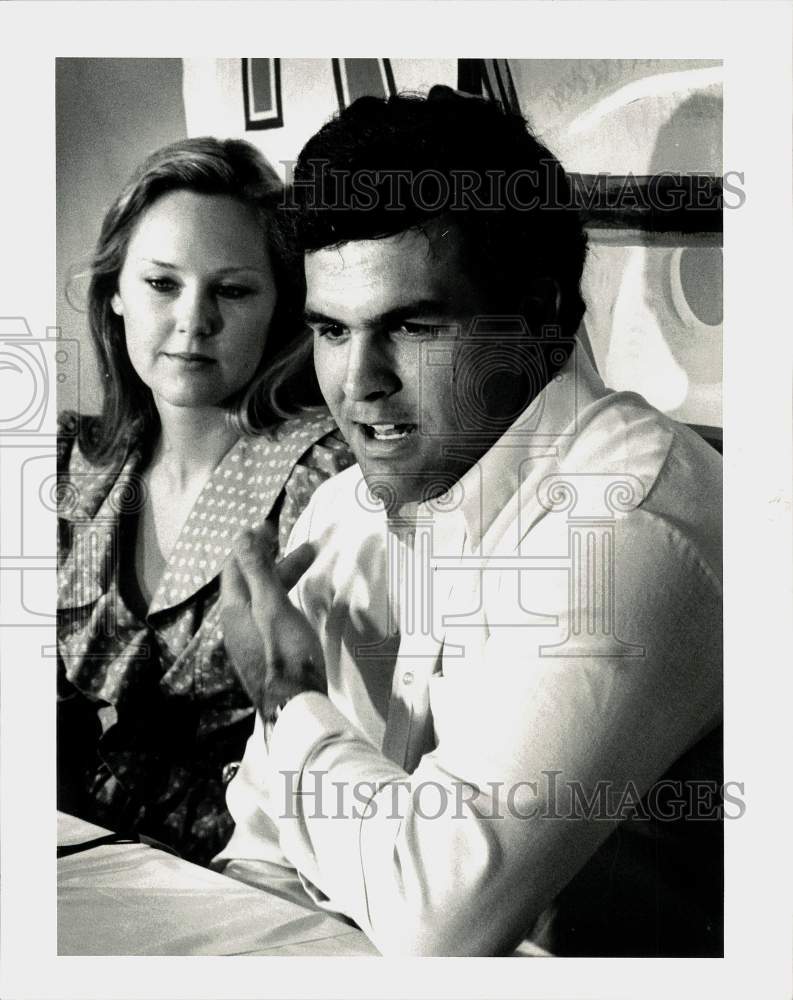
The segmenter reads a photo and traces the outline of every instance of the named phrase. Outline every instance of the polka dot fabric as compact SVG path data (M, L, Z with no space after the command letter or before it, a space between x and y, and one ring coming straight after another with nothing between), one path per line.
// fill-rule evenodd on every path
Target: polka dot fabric
M219 619L219 574L234 539L243 529L259 527L267 519L277 526L280 548L284 547L295 522L319 483L352 463L352 456L326 412L285 421L266 436L240 439L225 456L201 492L181 532L143 621L123 601L125 567L121 560L120 529L127 514L136 514L146 496L141 485L142 449L134 445L123 460L100 470L86 461L76 442L81 422L94 419L63 414L59 430L59 577L58 581L59 729L75 724L82 728L71 740L59 731L59 755L72 745L83 747L87 719L98 726L98 739L80 763L59 760L59 774L79 775L83 815L116 829L140 830L175 847L186 857L204 863L221 848L232 830L224 799L223 769L241 756L253 723L252 710L225 653Z

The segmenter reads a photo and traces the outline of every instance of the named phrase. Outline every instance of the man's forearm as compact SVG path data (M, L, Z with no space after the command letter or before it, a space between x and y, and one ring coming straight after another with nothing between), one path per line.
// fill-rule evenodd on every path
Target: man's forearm
M535 918L611 830L605 823L591 828L587 837L578 836L578 851L565 858L567 839L557 824L498 813L492 788L478 789L446 772L430 754L411 776L395 766L351 726L327 700L310 696L296 700L286 709L272 738L270 764L270 809L277 809L280 847L302 876L320 891L314 896L355 920L384 955L494 955L508 953L518 944Z

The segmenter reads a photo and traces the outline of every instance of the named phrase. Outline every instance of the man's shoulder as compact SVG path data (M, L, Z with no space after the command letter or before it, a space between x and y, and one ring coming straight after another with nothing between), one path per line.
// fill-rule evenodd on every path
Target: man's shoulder
M359 464L354 464L320 484L312 496L303 516L308 519L308 538L315 539L336 529L350 530L368 520L367 515L378 514L382 517L382 509L369 495Z
M598 401L597 405L583 415L582 424L560 467L561 479L568 479L576 492L580 515L587 515L582 499L594 506L592 511L613 520L621 535L630 538L635 553L651 544L656 558L678 558L681 550L689 552L715 582L721 575L722 459L718 452L692 429L660 412L636 393L618 391Z
M651 406L643 397L633 392L613 392L602 398L579 415L573 438L561 464L561 471L581 475L602 474L616 486L621 480L626 488L631 486L635 494L635 505L639 506L647 502L660 483L672 476L677 491L692 491L700 500L707 501L709 491L721 494L722 457L693 430Z

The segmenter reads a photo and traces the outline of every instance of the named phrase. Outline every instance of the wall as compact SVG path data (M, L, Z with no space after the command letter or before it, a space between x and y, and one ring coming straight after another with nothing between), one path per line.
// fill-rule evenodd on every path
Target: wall
M152 148L188 134L244 137L258 145L281 173L309 136L339 107L331 59L280 59L281 123L276 127L246 131L241 58L177 60L60 60L58 68L58 290L63 290L68 268L90 253L103 212L137 162ZM582 288L587 304L586 332L600 370L609 386L640 391L654 405L683 421L720 427L722 334L721 248L717 245L643 245L627 235L606 241L594 231ZM508 60L517 96L535 131L570 171L646 174L667 171L721 174L721 65L712 60ZM425 90L436 81L456 85L457 60L389 60L396 89ZM98 404L96 372L85 337L84 317L68 307L61 293L58 320L65 335L81 339L81 409L94 412ZM61 405L76 405L77 388L69 382L61 389ZM77 299L86 281L76 283Z
M712 427L721 427L722 365L722 247L682 237L678 246L648 240L644 246L631 234L594 232L590 233L590 249L581 290L587 304L586 327L600 373L610 387L638 391L660 409L682 421ZM510 62L521 104L535 131L571 172L633 174L683 173L722 175L722 64L712 60L514 60Z
M307 140L339 109L331 59L279 59L281 126L246 131L243 98L242 59L226 59L184 58L184 101L189 134L245 138L257 146L285 181L288 175L287 163L293 161ZM457 86L457 59L389 59L397 91L425 92L435 83ZM380 89L370 88L364 92L385 93L381 83ZM344 60L345 63L360 63L364 60Z
M94 356L87 336L85 316L66 300L66 288L74 305L84 307L87 279L69 277L84 270L93 250L104 213L138 163L154 148L187 136L182 89L182 60L176 59L58 59L56 69L56 161L57 235L56 260L57 288L57 323L64 337L77 339L80 350L80 386L69 380L59 388L58 408L78 408L85 412L97 412L100 404L99 383Z

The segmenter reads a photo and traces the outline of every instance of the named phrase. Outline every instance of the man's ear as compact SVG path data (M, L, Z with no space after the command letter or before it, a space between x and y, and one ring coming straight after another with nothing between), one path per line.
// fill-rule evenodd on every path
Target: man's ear
M123 305L122 301L118 292L115 292L111 299L111 307L114 313L119 316L123 316Z
M533 334L538 335L544 327L559 325L561 295L558 283L554 278L543 276L536 276L530 279L523 301L523 314L526 318Z

